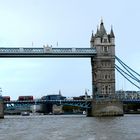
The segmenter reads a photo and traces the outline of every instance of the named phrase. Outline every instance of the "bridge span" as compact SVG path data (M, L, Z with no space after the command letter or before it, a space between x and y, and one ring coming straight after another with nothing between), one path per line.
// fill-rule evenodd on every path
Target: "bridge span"
M36 48L0 48L0 57L92 57L96 55L97 53L95 48L54 48L47 46L48 47Z
M4 103L7 107L8 109L8 106L6 105L13 106L20 105L22 109L22 104L23 106L26 105L30 105L43 104L48 103L62 105L77 106L81 108L91 108L92 99L84 100L45 100L40 99L36 100L28 100L22 101L14 100L8 101L4 101ZM117 97L115 98L99 98L95 99L98 101L102 101L101 102L106 99L106 100L111 101L115 99L116 101L116 99L120 101L124 104L135 103L139 103L140 105L140 99L138 98L139 99L125 98L121 98L121 99Z

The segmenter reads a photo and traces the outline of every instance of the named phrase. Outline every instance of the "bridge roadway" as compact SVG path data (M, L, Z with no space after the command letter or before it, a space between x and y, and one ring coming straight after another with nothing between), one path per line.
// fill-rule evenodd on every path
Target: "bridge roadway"
M13 105L11 106L16 105L31 104L29 105L40 104L49 103L56 104L60 104L74 106L79 106L83 108L90 108L91 104L91 100L86 101L84 100L35 100L21 101L14 100L10 101L4 101L5 106L6 104L9 105Z
M96 53L97 53L95 48L56 48L48 47L49 46L42 48L20 48L22 47L18 48L8 48L0 47L0 57L92 57L96 55Z
M8 101L4 101L5 106L6 105L13 106L22 105L20 106L25 105L29 105L42 104L46 103L59 104L67 105L72 106L78 106L82 108L91 108L91 101L92 101L91 99L87 100L42 100L38 99L40 100L34 100L20 101L16 100ZM123 100L119 100L121 101L125 104L134 103L140 103L140 99L121 99ZM105 99L110 101L113 99ZM98 100L101 101L102 101L102 99Z

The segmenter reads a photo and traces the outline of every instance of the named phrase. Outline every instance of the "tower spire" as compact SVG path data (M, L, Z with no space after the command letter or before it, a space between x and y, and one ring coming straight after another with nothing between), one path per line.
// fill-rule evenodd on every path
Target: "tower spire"
M101 19L100 28L100 33L101 37L106 34L107 34L104 26L103 19Z
M101 16L101 24L103 24L103 18Z
M90 42L94 42L94 34L92 29L92 33Z
M97 25L97 30L95 36L96 37L100 37L100 33L99 28Z
M113 26L111 25L110 37L112 38L116 38L115 37L113 30Z
M92 29L92 37L94 36L93 33L94 34Z

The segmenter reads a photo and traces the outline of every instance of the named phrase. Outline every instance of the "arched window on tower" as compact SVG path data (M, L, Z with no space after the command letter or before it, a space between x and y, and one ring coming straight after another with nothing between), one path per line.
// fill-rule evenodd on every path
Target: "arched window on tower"
M102 85L102 92L101 90L102 94L105 94L105 85Z
M104 41L102 42L107 43L107 39L106 38L102 40Z
M105 89L105 94L108 94L108 86L106 84Z
M109 84L108 89L109 94L111 94L111 84L110 86Z
M108 52L108 46L104 46L104 52Z
M108 74L105 74L105 78L106 80L108 76L106 75Z
M103 52L107 53L109 51L109 47L107 46L103 46L102 49Z

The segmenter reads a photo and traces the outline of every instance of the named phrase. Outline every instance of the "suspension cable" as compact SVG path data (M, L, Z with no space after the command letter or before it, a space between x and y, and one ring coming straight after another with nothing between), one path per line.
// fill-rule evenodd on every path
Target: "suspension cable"
M126 72L118 66L115 64L116 69L117 68L125 74L134 80L138 82L140 82L140 80L134 77L128 73Z
M140 89L140 87L138 86L133 82L126 77L115 65L116 70L125 78L132 84L138 88Z
M129 69L134 72L134 73L137 74L138 76L140 76L140 74L135 71L123 62L117 56L115 56L116 60L124 67L123 65L127 66L125 67L126 70L128 68ZM131 73L130 71L128 70ZM127 67L127 68L126 67ZM133 74L132 75L133 75ZM135 77L135 76L134 77Z

